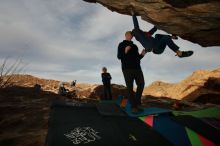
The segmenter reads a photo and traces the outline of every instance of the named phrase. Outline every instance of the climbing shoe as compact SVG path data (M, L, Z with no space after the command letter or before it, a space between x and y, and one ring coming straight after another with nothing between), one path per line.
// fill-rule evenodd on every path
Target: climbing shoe
M182 58L184 57L188 57L192 55L193 55L193 51L182 51L182 54L178 57Z

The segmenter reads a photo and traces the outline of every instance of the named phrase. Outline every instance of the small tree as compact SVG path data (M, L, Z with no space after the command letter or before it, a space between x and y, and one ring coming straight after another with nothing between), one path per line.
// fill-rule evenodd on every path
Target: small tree
M24 66L21 66L22 60L20 59L15 60L13 63L9 64L8 62L8 58L7 58L3 60L3 62L0 67L0 89L1 89L12 86L13 84L13 82L12 82L15 76L13 75L20 73L24 68Z

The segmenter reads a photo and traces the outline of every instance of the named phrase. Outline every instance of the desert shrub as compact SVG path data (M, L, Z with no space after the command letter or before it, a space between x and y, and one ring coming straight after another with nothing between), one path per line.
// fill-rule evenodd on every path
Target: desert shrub
M10 64L8 58L7 58L5 59L4 59L0 66L0 89L6 88L12 86L13 86L13 81L15 76L13 75L21 73L24 69L24 65L22 65L22 61L21 59L17 59L11 63Z

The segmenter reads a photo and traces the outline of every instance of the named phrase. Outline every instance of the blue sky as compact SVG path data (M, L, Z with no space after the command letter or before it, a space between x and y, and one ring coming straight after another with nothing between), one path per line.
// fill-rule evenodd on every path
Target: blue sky
M65 81L78 80L78 82L95 83L101 83L100 73L103 66L106 66L113 77L112 82L119 84L124 84L120 61L117 58L117 46L124 38L124 32L133 28L132 20L130 16L118 14L109 10L98 4L87 3L80 0L64 0L66 1L57 0L0 0L0 59L1 63L7 57L11 57L7 62L12 62L19 57L22 58L22 62L26 65L24 73L34 75L40 77ZM192 74L193 71L201 69L212 69L220 67L219 61L220 47L209 47L205 48L187 41L180 39L175 42L180 46L181 50L192 50L196 53L192 57L181 59L175 56L173 52L167 48L164 54L160 55L149 53L143 58L141 63L145 78L146 86L152 82L158 80L169 82L177 82ZM144 30L149 30L153 25L142 20L138 16L140 27ZM143 47L138 42L133 39L141 51ZM156 33L166 33L161 30Z

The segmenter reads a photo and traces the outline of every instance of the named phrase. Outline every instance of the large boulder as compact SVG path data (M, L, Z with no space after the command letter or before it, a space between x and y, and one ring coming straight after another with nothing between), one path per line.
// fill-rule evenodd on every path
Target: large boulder
M220 46L220 36L219 38L220 30L220 0L83 0L89 2L96 2L101 4L106 7L112 11L115 11L119 13L124 14L130 15L130 9L132 6L137 15L141 15L142 19L157 26L158 28L163 30L169 33L173 33L178 35L182 38L191 41L191 42L200 44L202 46Z

